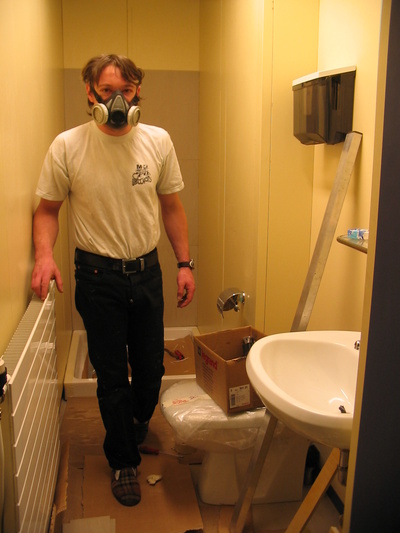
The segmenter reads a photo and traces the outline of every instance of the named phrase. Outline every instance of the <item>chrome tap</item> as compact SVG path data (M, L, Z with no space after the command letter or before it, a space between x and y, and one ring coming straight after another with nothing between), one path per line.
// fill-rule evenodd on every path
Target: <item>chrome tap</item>
M223 291L219 296L217 302L217 307L222 317L224 316L222 312L234 309L237 313L239 310L239 303L245 304L245 293L236 288L230 288Z
M358 341L355 341L354 345L354 349L359 350L360 350L360 340L356 340Z

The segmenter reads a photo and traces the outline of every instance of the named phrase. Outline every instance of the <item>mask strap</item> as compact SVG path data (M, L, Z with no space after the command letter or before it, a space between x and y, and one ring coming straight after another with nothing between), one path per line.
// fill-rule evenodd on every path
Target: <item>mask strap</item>
M100 95L97 92L94 88L95 87L91 87L91 91L94 95L96 99L99 103L103 103L104 102Z

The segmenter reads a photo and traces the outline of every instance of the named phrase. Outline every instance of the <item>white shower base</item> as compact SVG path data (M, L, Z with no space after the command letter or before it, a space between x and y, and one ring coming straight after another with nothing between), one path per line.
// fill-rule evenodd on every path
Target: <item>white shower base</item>
M91 367L88 361L88 352L86 330L75 330L73 334L68 359L64 383L64 390L66 399L73 397L89 397L96 396L97 382L96 378L86 377L91 375ZM165 340L183 339L189 335L194 336L199 334L198 328L194 326L188 326L184 327L169 327L165 328ZM185 379L194 379L196 374L190 374L180 375L164 375L162 381L161 392L176 382Z

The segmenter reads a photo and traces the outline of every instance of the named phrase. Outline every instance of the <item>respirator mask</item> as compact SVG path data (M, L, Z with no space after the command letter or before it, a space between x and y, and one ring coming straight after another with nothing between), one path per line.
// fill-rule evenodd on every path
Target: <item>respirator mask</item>
M96 98L97 102L92 108L92 115L97 124L101 125L108 124L111 128L119 129L127 125L135 127L138 123L140 118L140 107L127 102L122 92L118 90L112 93L110 97L104 100L92 89L93 93Z

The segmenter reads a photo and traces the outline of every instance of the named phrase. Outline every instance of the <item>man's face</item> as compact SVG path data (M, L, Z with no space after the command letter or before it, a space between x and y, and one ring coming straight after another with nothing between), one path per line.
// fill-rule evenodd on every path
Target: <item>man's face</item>
M120 90L129 104L135 96L139 94L140 86L138 87L132 82L130 82L123 78L119 69L113 65L108 65L101 73L98 83L94 85L94 89L103 100L107 100L116 90ZM121 135L127 133L131 128L131 126L127 125L123 128L116 130L106 124L98 127L106 133L113 135ZM86 90L89 101L93 103L93 104L98 103L95 96L92 91L90 85L86 83Z

